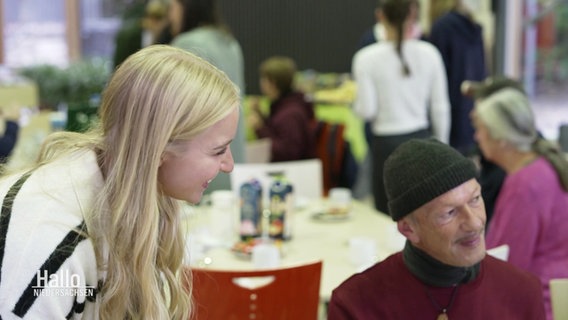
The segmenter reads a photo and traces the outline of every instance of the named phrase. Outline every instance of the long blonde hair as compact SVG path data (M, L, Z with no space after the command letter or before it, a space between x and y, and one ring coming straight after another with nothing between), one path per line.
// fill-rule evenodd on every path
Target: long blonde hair
M51 137L42 150L40 161L44 162L66 150L87 147L97 151L105 183L97 203L86 219L89 233L95 245L100 270L106 274L100 298L100 319L187 319L190 313L191 282L182 270L185 242L181 227L178 201L167 196L162 192L158 179L158 170L163 152L176 152L175 143L189 140L226 116L240 105L239 91L223 73L205 61L186 51L168 46L154 45L141 50L131 56L115 71L103 94L99 114L101 123L86 134L64 133Z

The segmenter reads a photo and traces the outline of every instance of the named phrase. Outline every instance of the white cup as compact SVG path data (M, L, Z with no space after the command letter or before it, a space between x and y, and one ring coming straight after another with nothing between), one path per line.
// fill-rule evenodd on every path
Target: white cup
M186 235L186 245L184 259L184 263L191 265L197 265L199 261L203 259L206 254L206 250L205 246L196 235Z
M354 237L349 240L349 254L351 262L357 269L359 272L371 266L376 262L377 258L377 250L376 241L373 239L368 237L364 237Z
M280 266L280 253L279 248L275 245L271 243L259 243L253 247L252 252L252 261L254 266L259 269L270 268L276 268Z
M237 208L236 195L230 190L216 190L211 193L211 206L209 218L209 227L213 236L221 242L226 244L234 241L237 219Z
M235 206L236 202L236 197L233 191L229 190L216 190L211 193L211 205L214 207L228 208L232 208Z
M334 188L330 189L328 198L329 204L329 208L328 206L329 213L334 214L347 214L351 211L351 206L352 194L350 189L346 188L341 188L337 187L339 188Z

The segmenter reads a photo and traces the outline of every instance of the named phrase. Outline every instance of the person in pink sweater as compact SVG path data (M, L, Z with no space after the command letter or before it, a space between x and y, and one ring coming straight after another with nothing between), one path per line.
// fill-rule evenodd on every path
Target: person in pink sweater
M480 186L476 179L477 170L472 161L448 145L433 139L412 139L400 145L386 160L384 174L384 182L387 193L391 217L397 222L398 229L407 239L404 249L360 273L353 275L333 290L328 309L328 320L359 319L490 319L541 320L546 319L540 284L537 278L528 272L486 254L485 237L485 211Z
M568 277L568 163L557 146L539 137L530 103L525 94L513 88L504 88L484 98L477 103L472 115L476 131L475 137L485 157L505 170L507 174L496 201L494 215L487 229L487 247L491 248L505 244L509 246L509 262L539 277L541 282L547 315L547 319L552 320L552 312L549 288L550 279Z

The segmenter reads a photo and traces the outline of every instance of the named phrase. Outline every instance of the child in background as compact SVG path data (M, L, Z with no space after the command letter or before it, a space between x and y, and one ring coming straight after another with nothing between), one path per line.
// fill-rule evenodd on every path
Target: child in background
M248 125L253 128L258 138L269 138L271 142L271 162L288 161L315 158L315 146L316 142L314 129L315 117L313 103L307 99L304 94L295 90L293 85L296 68L295 62L291 58L279 56L274 56L264 61L260 66L260 86L262 93L270 100L270 112L267 118L260 112L258 101L253 101L251 105L252 112L248 119Z

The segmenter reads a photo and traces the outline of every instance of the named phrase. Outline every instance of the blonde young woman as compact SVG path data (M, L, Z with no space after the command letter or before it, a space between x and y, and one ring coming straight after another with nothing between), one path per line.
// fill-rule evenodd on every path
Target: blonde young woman
M220 172L231 172L234 163L229 146L236 132L240 100L238 90L225 75L205 61L183 50L165 46L150 46L129 57L115 72L104 93L100 109L100 126L85 134L63 132L50 136L44 145L37 166L23 174L8 175L0 181L0 194L4 195L0 229L0 317L4 319L22 318L27 319L187 319L191 309L190 300L191 288L187 289L181 267L185 245L180 223L178 200L197 203L211 180Z

